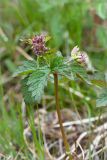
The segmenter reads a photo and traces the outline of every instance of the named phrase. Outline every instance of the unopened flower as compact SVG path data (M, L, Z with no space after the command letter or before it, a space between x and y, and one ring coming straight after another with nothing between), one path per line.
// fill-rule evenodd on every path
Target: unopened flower
M85 53L84 52L80 52L80 54L78 54L77 58L77 62L81 64L85 64L86 63L86 59L87 57Z
M86 53L84 52L79 51L79 48L76 46L72 49L71 54L71 59L76 61L77 62L81 64L86 65L87 57Z
M46 36L42 34L40 35L34 36L32 40L32 47L34 52L38 57L38 55L42 55L49 50L46 46L46 41L45 40Z

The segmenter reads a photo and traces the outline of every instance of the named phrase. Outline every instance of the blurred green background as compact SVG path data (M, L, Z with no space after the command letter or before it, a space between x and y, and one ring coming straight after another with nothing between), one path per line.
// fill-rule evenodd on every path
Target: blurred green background
M13 73L17 67L28 55L32 56L31 52L29 47L24 44L21 40L27 38L32 37L33 34L37 34L43 32L47 32L52 38L50 45L55 48L61 51L64 56L70 56L71 49L76 45L77 45L83 50L87 52L92 62L94 68L99 71L104 75L107 71L107 4L106 0L40 0L0 0L0 151L7 157L21 157L21 159L31 159L30 157L31 155L28 150L23 139L23 129L22 114L21 110L23 103L20 84L20 78L12 78ZM89 116L96 115L105 110L101 109L96 109L95 102L97 88L92 88L82 84L70 84L73 90L78 92L84 95L84 100L74 94L72 95L67 91L60 89L61 95L61 103L63 107L74 106L75 109L71 108L73 110L78 110L81 114L81 107L83 110L82 114L83 118ZM53 95L53 89L50 84L50 90L46 91L47 95ZM51 102L47 101L49 107L51 106ZM85 100L86 97L89 97L89 101ZM18 156L18 151L20 153ZM64 100L67 99L67 102ZM66 99L65 97L66 92Z

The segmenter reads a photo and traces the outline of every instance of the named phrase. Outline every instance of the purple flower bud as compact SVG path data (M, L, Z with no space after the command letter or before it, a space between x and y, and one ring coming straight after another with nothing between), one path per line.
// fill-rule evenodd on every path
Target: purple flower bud
M71 54L71 59L76 61L81 64L86 65L87 57L86 53L84 52L79 51L79 48L76 46L72 49Z
M46 45L46 44L45 40L46 36L42 34L43 35L38 35L33 37L32 42L32 47L34 52L37 56L42 55L49 50L45 45Z
M87 58L85 53L81 52L80 53L77 58L77 62L81 64L85 64L86 62L86 58Z

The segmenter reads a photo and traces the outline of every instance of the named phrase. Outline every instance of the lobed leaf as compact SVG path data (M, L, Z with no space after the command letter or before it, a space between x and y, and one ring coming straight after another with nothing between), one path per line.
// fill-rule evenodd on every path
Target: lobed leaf
M49 72L50 74L50 69L48 68L44 70L39 70L35 71L31 74L30 75L28 79L27 86L28 84L28 91L31 92L31 96L33 97L36 102L40 102L42 96L44 92L44 89L47 83Z
M69 76L70 75L69 71L69 67L67 63L65 63L64 58L62 56L58 56L54 58L52 62L50 67L52 72L56 72L60 74L65 76Z
M63 63L63 57L61 56L56 56L52 59L51 64L50 66L52 71L56 71L59 67L62 67Z
M27 84L29 76L25 77L23 80L22 78L21 84L21 88L23 95L25 103L29 104L33 104L35 101L33 97L30 95L32 95L30 91L28 89L28 85Z
M24 61L22 66L19 66L15 73L12 75L15 77L19 75L26 75L30 73L31 73L37 69L37 65L36 61L32 60L34 61L29 61L31 60L27 61Z

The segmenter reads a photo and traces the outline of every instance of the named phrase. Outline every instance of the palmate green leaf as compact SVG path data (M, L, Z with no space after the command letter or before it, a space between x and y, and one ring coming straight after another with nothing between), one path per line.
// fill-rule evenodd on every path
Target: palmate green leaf
M52 62L50 67L52 72L52 73L56 72L61 75L65 76L69 76L70 74L69 70L70 72L70 68L68 64L64 62L66 61L65 60L64 57L60 56L58 56L54 58Z
M50 67L53 72L58 70L58 68L62 67L64 59L61 55L59 56L56 55L52 60L51 63Z
M23 80L22 78L21 85L21 89L23 94L24 100L26 104L32 104L36 101L35 100L32 96L32 94L28 89L28 85L27 84L29 76L25 77Z
M98 107L107 106L107 89L105 89L105 91L104 89L102 93L101 93L96 101L96 106Z
M40 102L42 96L44 92L44 89L47 83L48 78L50 71L50 70L48 67L46 70L46 68L43 70L39 70L35 71L31 74L29 76L27 84L28 86L28 91L31 92L31 95L36 102Z
M37 64L35 60L31 60L33 61L30 60L28 61L24 61L22 66L19 66L15 73L12 75L15 77L19 75L26 75L30 73L31 73L37 69Z
M71 80L74 80L78 77L84 81L87 81L85 82L89 83L88 81L88 77L86 71L86 69L85 68L81 66L76 63L72 63L72 64L67 63L65 58L61 56L55 56L53 60L50 67L52 72L56 72L60 75L64 76Z

